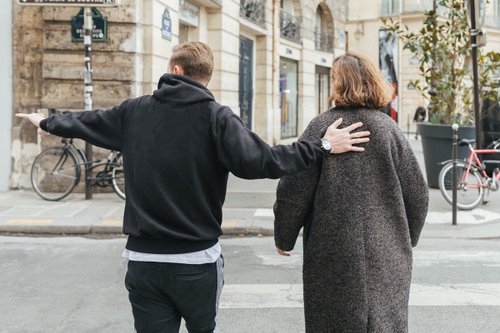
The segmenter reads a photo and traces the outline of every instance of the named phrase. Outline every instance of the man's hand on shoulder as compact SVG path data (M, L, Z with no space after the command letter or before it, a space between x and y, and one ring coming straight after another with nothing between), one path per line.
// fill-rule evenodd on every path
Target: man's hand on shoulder
M328 128L325 134L324 138L328 140L332 147L330 153L334 154L338 154L343 153L350 151L360 152L365 151L363 147L356 146L356 145L370 141L369 140L370 131L352 132L363 125L361 122L356 123L344 128L340 129L338 127L342 122L342 118L339 118L333 123Z

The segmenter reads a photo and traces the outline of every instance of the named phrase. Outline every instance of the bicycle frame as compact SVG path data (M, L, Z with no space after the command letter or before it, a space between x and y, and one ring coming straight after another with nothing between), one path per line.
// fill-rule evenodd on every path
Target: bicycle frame
M500 172L498 172L491 177L489 177L486 171L482 161L479 159L478 154L491 154L500 153L500 149L481 149L475 150L471 144L467 143L470 152L466 160L467 166L466 172L462 176L461 183L467 183L466 180L471 168L475 168L479 171L482 178L487 180L492 179L496 181L500 180ZM477 185L485 188L489 188L489 183L484 181L481 185Z
M121 153L117 151L110 151L108 158L104 161L98 159L89 162L86 157L85 152L78 146L74 143L72 138L62 138L61 140L65 148L72 150L75 156L82 162L77 164L84 167L85 175L86 179L89 179L93 181L97 181L99 179L95 177L87 177L88 171L92 171L98 167L105 166L103 171L107 173L111 172L112 167L117 166L114 161Z

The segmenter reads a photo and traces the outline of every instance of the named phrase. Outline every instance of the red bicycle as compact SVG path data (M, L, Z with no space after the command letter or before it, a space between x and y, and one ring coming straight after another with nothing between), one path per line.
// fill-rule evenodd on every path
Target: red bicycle
M478 155L483 155L496 154L500 153L500 138L493 142L485 149L479 149L475 150L473 146L474 140L461 139L457 144L461 146L468 146L469 150L469 154L465 161L456 161L456 170L455 174L457 187L457 208L464 210L472 210L482 203L486 203L487 196L486 191L497 191L499 187L498 182L500 179L500 161L496 160L480 160ZM438 180L440 190L446 200L452 205L452 187L453 161L445 161L443 167L440 172ZM486 170L489 165L494 167L490 177Z

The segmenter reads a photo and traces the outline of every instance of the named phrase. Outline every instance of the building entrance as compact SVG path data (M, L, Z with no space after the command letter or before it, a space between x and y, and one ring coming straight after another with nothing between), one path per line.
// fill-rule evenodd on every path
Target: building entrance
M244 37L240 37L240 53L239 76L239 101L240 115L245 125L250 129L252 129L253 107L253 41Z

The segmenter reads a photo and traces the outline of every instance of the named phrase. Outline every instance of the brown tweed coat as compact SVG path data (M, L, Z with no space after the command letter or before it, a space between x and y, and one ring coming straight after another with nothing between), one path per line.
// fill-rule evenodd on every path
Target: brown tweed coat
M345 127L361 120L364 125L362 129L371 131L370 141L364 145L366 150L361 153L353 152L325 157L317 166L299 174L285 177L280 180L277 191L277 200L274 206L275 220L275 242L277 247L286 250L292 250L303 226L304 252L303 274L306 332L317 333L340 332L407 332L409 293L412 269L412 247L416 246L426 217L428 205L428 190L420 169L409 143L395 122L381 111L364 109L332 109L316 117L302 135L301 140L317 139L323 136L328 126L335 120L342 116Z

